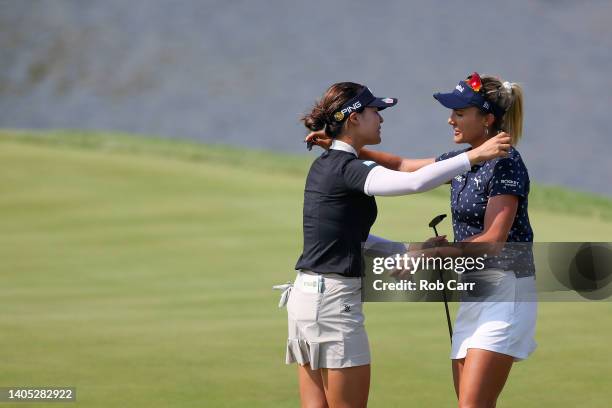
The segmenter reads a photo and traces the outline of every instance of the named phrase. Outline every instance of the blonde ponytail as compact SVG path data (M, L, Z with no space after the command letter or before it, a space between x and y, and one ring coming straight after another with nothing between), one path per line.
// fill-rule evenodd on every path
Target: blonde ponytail
M504 131L511 135L512 143L514 146L518 143L522 136L523 114L523 91L520 85L516 83L502 82L499 78L491 76L482 76L482 82L485 93L485 99L495 104L506 111L502 117L497 117L493 126L495 131Z

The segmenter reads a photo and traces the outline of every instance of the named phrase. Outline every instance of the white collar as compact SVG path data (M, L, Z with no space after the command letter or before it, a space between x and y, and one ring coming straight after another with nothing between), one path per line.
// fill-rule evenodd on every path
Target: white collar
M343 151L351 153L358 157L358 155L355 149L349 144L345 142L338 140L333 139L330 149Z

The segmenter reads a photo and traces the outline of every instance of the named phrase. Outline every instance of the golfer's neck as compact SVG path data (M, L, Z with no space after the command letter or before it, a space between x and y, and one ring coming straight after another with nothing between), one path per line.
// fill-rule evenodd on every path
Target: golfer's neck
M357 153L358 156L359 154L361 149L364 145L360 143L359 143L349 134L344 134L337 137L337 140L341 141L350 145L354 148Z
M471 146L473 150L474 149L480 146L488 140L486 137L482 137L468 144L472 145Z

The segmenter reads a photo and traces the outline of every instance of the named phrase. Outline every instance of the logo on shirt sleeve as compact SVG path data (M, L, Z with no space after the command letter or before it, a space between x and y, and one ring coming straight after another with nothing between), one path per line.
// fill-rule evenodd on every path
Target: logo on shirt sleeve
M376 163L373 161L363 161L362 163L367 166L369 167L370 166Z
M513 188L518 188L520 183L516 180L511 180L505 179L507 180L500 180L500 182L504 187Z

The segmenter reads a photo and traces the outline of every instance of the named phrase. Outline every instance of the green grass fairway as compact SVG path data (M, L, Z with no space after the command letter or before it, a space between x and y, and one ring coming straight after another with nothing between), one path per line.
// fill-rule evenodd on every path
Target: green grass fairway
M185 141L135 137L117 134L65 132L22 132L0 131L0 260L0 386L76 386L78 398L77 404L13 404L17 407L295 407L299 405L294 366L285 366L286 312L277 308L278 294L270 286L292 279L294 265L301 247L301 209L304 180L312 156L284 155L203 145ZM515 365L498 407L609 407L612 399L612 302L541 303L539 307L538 350L528 361ZM373 356L373 376L370 401L372 407L448 407L456 405L450 374L448 337L442 303L366 304L366 320ZM536 185L532 187L531 214L537 241L612 241L612 201L607 198ZM393 239L418 241L431 236L426 224L433 215L448 211L447 187L413 197L379 199L379 217L372 232ZM448 219L438 229L449 233Z

